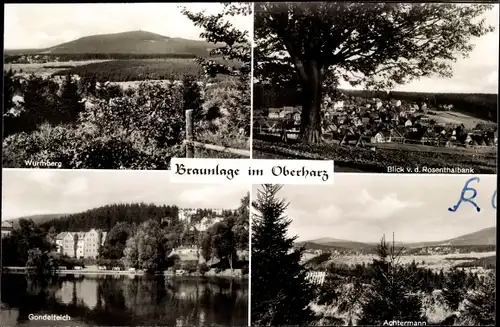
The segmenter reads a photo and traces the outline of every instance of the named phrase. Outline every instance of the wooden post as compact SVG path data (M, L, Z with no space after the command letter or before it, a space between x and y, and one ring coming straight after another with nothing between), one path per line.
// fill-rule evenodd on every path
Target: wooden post
M186 144L186 158L194 158L194 146L192 142L193 140L193 128L192 113L192 109L189 109L185 111L186 119L186 138L185 136Z

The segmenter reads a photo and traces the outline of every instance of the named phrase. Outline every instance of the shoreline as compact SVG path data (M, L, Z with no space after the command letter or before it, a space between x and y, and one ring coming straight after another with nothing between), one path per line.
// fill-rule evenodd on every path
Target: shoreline
M136 276L163 276L173 278L214 278L237 279L249 279L248 275L216 275L208 274L210 275L190 274L178 275L165 272L156 272L153 274L148 274L144 272L115 271L109 270L103 270L99 271L95 270L57 270L52 274L61 276L70 275L101 275L105 276L110 275L121 276L119 275ZM28 275L27 269L23 267L17 267L14 269L6 267L1 270L1 274L17 274ZM49 273L47 276L51 276Z

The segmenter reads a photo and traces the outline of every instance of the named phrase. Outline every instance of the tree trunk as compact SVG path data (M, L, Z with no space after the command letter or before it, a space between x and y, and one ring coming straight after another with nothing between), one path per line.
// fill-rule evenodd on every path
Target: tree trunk
M232 273L234 273L233 268L233 257L232 253L229 257L229 261L231 272Z
M309 64L308 75L308 80L302 83L304 103L303 103L301 117L301 130L300 137L302 141L308 144L315 144L320 143L322 139L321 122L321 110L322 88L322 77L321 68L317 63L313 62Z

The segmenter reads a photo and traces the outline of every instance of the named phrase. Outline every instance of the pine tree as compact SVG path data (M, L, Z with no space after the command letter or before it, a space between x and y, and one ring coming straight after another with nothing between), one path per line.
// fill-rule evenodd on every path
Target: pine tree
M473 325L484 326L495 325L496 319L495 320L496 296L496 277L494 272L489 272L478 284L477 288L468 294L467 294L465 298L463 314L461 317L469 326Z
M75 122L78 118L79 113L84 110L84 105L80 102L79 88L77 83L73 81L72 77L68 74L65 79L61 88L61 94L59 98L59 113L63 122Z
M387 321L412 321L425 322L425 318L421 312L422 303L418 295L414 294L412 289L415 284L413 276L408 274L404 269L400 269L399 260L401 250L396 254L393 245L390 250L388 245L385 241L385 236L376 250L378 259L374 259L372 266L373 280L372 286L368 292L364 301L362 318L359 322L360 325L382 325Z
M457 311L460 304L464 298L466 291L465 285L466 279L465 273L453 267L446 275L444 279L443 292L443 297L446 304L452 311Z
M312 286L306 279L307 270L300 262L304 249L294 249L294 242L296 238L287 236L287 230L291 222L284 214L288 206L285 201L277 198L277 194L282 187L278 185L263 185L262 189L258 191L257 198L252 205L258 213L253 214L252 227L252 265L251 269L252 297L252 325L305 325L313 320L313 314L309 306L314 297Z

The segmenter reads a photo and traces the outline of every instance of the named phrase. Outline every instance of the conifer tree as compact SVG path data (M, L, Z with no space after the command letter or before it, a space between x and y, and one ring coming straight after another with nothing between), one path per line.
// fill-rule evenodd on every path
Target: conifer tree
M373 280L371 289L367 292L365 300L363 304L363 312L361 320L359 322L360 325L382 325L386 322L395 321L402 321L425 322L425 318L421 312L422 304L420 298L411 290L415 284L413 276L408 274L404 269L400 269L399 260L401 250L395 254L394 245L390 248L383 237L376 250L378 259L374 259L372 266Z
M79 89L78 85L72 78L68 73L62 85L61 90L61 94L59 98L59 112L61 116L61 120L64 122L75 122L78 118L79 113L84 110L84 105L80 102Z
M307 270L300 262L304 249L294 249L294 242L296 238L287 236L287 231L291 221L284 215L288 205L284 200L277 198L277 194L282 187L278 185L262 185L262 189L258 191L257 198L252 204L256 212L253 216L252 225L252 266L251 270L252 296L252 325L305 325L312 321L313 314L309 306L314 297L312 286L306 279Z
M495 318L496 300L496 278L495 273L491 270L484 278L479 281L476 289L466 295L464 305L463 315L460 318L468 325L484 326L495 325L496 320Z
M443 292L443 297L446 304L452 311L456 311L463 300L466 293L465 283L466 281L466 274L463 272L453 267L446 275L444 279Z

